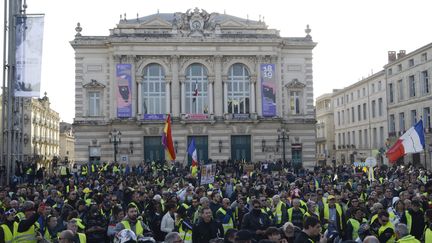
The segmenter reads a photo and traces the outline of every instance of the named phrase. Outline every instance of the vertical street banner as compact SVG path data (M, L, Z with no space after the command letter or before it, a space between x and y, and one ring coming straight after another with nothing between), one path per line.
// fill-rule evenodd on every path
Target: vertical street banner
M131 87L132 83L131 76L132 64L116 64L116 73L117 87L116 91L117 95L117 118L128 118L132 116L132 110Z
M262 105L262 115L265 117L272 117L276 116L276 83L275 68L275 64L260 64L261 82Z
M15 80L15 97L40 97L41 75L42 51L43 41L44 19L44 15L25 15L25 16L16 16L16 24L15 35L16 39L15 52L16 65Z

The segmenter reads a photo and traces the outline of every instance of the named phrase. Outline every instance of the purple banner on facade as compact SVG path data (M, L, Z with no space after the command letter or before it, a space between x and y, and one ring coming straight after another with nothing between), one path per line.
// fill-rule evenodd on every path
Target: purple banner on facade
M116 73L117 87L116 91L117 95L117 118L128 118L132 116L132 112L131 85L132 80L131 79L131 64L117 64L116 69Z
M262 115L265 117L272 117L276 116L276 87L275 64L260 64L261 82L262 104Z
M165 114L144 114L143 117L144 120L165 120L166 117Z

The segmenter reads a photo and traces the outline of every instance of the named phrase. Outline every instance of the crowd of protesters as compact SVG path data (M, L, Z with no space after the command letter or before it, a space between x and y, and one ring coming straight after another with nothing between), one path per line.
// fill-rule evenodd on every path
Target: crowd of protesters
M0 191L0 243L7 242L112 242L118 240L120 233L131 231L135 235L159 242L184 242L188 243L229 242L245 243L250 242L304 243L325 242L432 242L432 179L432 174L428 171L410 166L380 166L374 168L374 179L368 176L367 168L357 168L347 165L319 167L309 170L291 168L290 164L279 161L255 163L253 170L242 161L216 161L216 173L212 184L200 185L199 175L193 178L188 167L178 163L157 162L136 164L132 166L114 163L74 165L70 169L64 165L60 166L55 173L48 174L41 168L30 166L19 175L14 177L10 186L2 187Z

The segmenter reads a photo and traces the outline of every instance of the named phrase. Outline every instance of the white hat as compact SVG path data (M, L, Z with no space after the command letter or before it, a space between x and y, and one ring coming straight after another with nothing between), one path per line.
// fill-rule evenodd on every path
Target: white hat
M161 201L161 196L159 194L155 194L157 195L154 195L153 200L157 201Z

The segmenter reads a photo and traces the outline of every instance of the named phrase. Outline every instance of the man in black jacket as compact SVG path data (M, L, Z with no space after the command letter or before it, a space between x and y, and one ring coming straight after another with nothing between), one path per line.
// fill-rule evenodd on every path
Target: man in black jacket
M243 217L241 229L246 230L248 230L253 236L256 241L258 241L266 238L265 234L265 230L269 227L271 223L269 218L266 214L261 211L261 202L256 199L252 201L252 203L253 209Z
M208 207L203 207L201 210L201 219L193 226L192 235L192 239L194 243L208 243L211 239L218 238L223 238L224 234L224 230L221 224L215 221L212 217L212 210Z
M320 236L321 228L320 221L315 217L307 217L304 221L304 228L296 238L294 242L295 243L314 243L317 241L313 240L317 238ZM320 238L319 242L327 242L327 240L324 236Z

